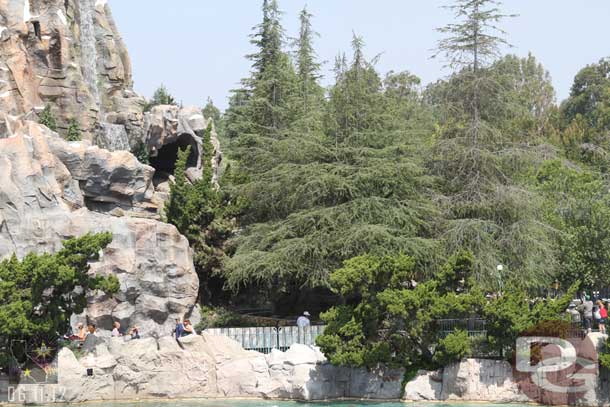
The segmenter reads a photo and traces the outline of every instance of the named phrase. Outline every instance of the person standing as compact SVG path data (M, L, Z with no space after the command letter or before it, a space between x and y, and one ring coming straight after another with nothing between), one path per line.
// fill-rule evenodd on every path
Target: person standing
M587 334L592 332L593 313L593 309L594 305L589 295L585 295L583 306L584 328Z
M600 333L605 334L606 334L606 326L608 318L608 314L607 309L604 303L600 300L597 301L598 311L600 316L599 323L599 327Z
M310 317L310 313L307 311L306 311L297 319L296 323L299 328L310 326L311 324L309 317Z

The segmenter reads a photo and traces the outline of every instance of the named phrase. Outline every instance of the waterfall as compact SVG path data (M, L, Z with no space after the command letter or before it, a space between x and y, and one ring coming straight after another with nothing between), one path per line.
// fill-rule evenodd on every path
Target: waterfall
M95 104L101 110L101 103L99 90L97 84L98 77L97 66L97 54L95 30L95 0L81 0L77 3L80 4L80 33L81 63L83 77L87 85Z

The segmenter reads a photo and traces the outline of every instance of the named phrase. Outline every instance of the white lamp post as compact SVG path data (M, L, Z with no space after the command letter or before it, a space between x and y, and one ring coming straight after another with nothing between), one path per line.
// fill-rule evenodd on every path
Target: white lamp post
M498 282L500 291L501 291L503 287L502 280L502 273L504 269L504 267L502 264L498 264L496 267L498 278Z

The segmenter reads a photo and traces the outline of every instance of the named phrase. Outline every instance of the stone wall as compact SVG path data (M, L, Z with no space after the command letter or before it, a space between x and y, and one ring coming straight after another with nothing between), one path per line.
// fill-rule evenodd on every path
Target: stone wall
M415 378L406 385L404 396L405 400L412 401L444 401L479 402L508 403L512 402L521 403L537 403L555 405L610 406L607 372L602 371L593 376L595 383L588 391L580 393L560 392L550 392L538 387L533 388L526 382L517 377L512 365L506 361L478 359L468 359L437 371L420 371ZM601 350L607 337L599 334L590 334L586 340L592 344L593 349ZM585 382L577 373L572 375L574 386L578 386ZM550 380L557 380L557 376L553 377L551 372Z

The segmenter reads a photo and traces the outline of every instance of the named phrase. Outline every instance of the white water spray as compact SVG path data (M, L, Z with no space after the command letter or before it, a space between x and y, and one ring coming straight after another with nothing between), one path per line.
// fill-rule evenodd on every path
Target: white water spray
M98 77L97 64L97 53L95 31L95 0L79 0L80 7L81 63L83 77L86 83L96 105L101 109L100 93L97 84Z

